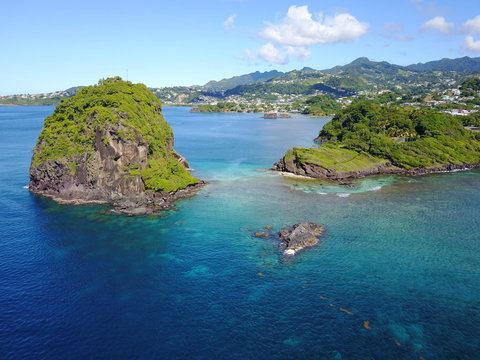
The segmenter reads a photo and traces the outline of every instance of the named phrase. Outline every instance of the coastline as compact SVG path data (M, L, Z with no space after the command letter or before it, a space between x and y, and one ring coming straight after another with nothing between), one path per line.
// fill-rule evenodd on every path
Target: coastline
M277 172L282 176L292 178L310 180L314 180L317 178L310 177L308 176L295 174L290 172L280 171L278 171L273 169L271 170Z
M21 107L38 106L56 106L59 104L0 104L0 107Z
M112 212L132 216L152 215L160 211L171 210L174 206L174 202L182 198L188 198L193 196L205 186L208 182L202 181L201 182L173 192L152 192L148 191L128 197L110 198L98 198L86 199L80 197L78 192L73 193L65 192L55 192L34 189L30 186L25 187L33 194L47 197L60 204L65 205L85 205L89 204L102 205L109 205L113 207Z
M212 112L206 111L201 111L197 110L194 108L193 108L188 112L194 113L213 114L265 114L265 112L245 112L227 111ZM192 107L191 105L185 106L186 107Z
M348 172L338 172L334 169L327 169L318 165L307 163L301 168L292 163L282 163L281 161L274 164L271 170L278 172L284 176L295 178L340 181L351 179L358 179L376 175L394 175L417 176L468 171L476 168L480 168L480 162L461 164L446 164L441 166L428 168L422 167L411 169L392 168L387 166Z

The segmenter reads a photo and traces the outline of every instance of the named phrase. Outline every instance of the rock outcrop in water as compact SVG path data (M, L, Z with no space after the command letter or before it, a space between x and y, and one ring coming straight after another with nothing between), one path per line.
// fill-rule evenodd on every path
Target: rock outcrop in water
M171 207L173 201L181 197L191 196L204 183L190 175L187 161L173 150L173 132L161 114L161 102L142 84L133 84L117 78L103 80L99 85L83 88L74 97L63 101L47 119L34 149L30 171L29 191L50 197L59 202L79 204L84 203L108 203L114 205L117 210L131 214L144 214Z
M313 246L318 244L325 231L325 228L313 222L306 223L295 224L292 226L283 228L277 233L272 233L273 227L271 226L266 226L263 231L258 231L253 233L253 236L259 238L272 238L280 241L280 247L284 249L283 254L289 256L295 255L296 252L304 248Z
M284 254L287 255L294 255L298 251L304 248L316 245L320 241L320 237L324 234L325 228L317 224L312 222L302 223L296 224L290 227L282 228L279 233L279 237L281 241L281 247L285 247Z

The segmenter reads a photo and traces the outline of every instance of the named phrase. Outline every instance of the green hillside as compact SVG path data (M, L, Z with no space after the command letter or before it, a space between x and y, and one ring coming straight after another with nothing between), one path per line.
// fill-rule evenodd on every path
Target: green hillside
M223 79L219 81L210 81L203 86L204 89L211 91L224 91L235 87L241 85L252 84L258 82L263 82L283 75L283 72L272 70L273 71L264 72L262 73L258 71L248 74L237 76L230 78Z
M294 164L299 168L306 168L310 163L326 169L347 172L357 171L370 167L389 166L393 168L408 170L419 168L437 168L446 165L474 164L480 162L480 133L464 129L461 119L447 114L424 109L419 110L408 107L399 108L390 106L383 106L367 102L362 102L351 106L337 114L320 132L318 140L324 143L317 148L295 148L289 151L282 160Z

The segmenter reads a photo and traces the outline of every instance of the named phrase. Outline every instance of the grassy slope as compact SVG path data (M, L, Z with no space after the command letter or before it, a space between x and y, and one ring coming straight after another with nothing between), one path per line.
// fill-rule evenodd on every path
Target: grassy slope
M385 166L388 162L388 160L373 156L364 152L359 152L341 147L331 144L327 144L318 148L294 148L287 153L286 158L287 161L295 157L299 163L308 163L318 165L328 169L335 169L341 172L358 171L373 168L380 166Z
M161 102L142 84L134 84L124 81L119 78L106 79L98 85L83 88L73 97L62 101L51 116L47 117L37 143L33 159L32 165L37 166L50 159L54 159L70 163L73 172L76 168L75 164L71 164L72 160L84 154L92 155L94 151L95 131L97 127L102 128L108 125L125 127L117 133L121 138L135 140L139 137L144 143L148 144L149 152L147 166L143 169L138 166L133 166L130 175L141 175L147 189L154 190L174 191L198 182L174 157L169 145L173 137L173 132L161 113Z

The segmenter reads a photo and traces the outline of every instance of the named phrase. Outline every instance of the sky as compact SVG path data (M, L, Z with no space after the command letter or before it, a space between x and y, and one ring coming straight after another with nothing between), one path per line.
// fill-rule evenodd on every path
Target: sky
M309 67L321 70L348 63L360 57L402 65L463 56L480 56L480 0L362 0L305 0L298 2L294 0L176 0L138 0L134 1L88 0L77 1L35 0L4 1L0 9L1 52L0 57L0 95L49 92L66 89L74 86L95 84L100 79L112 76L120 76L133 82L141 82L151 87L201 85L211 80L217 80L256 71L287 71Z

